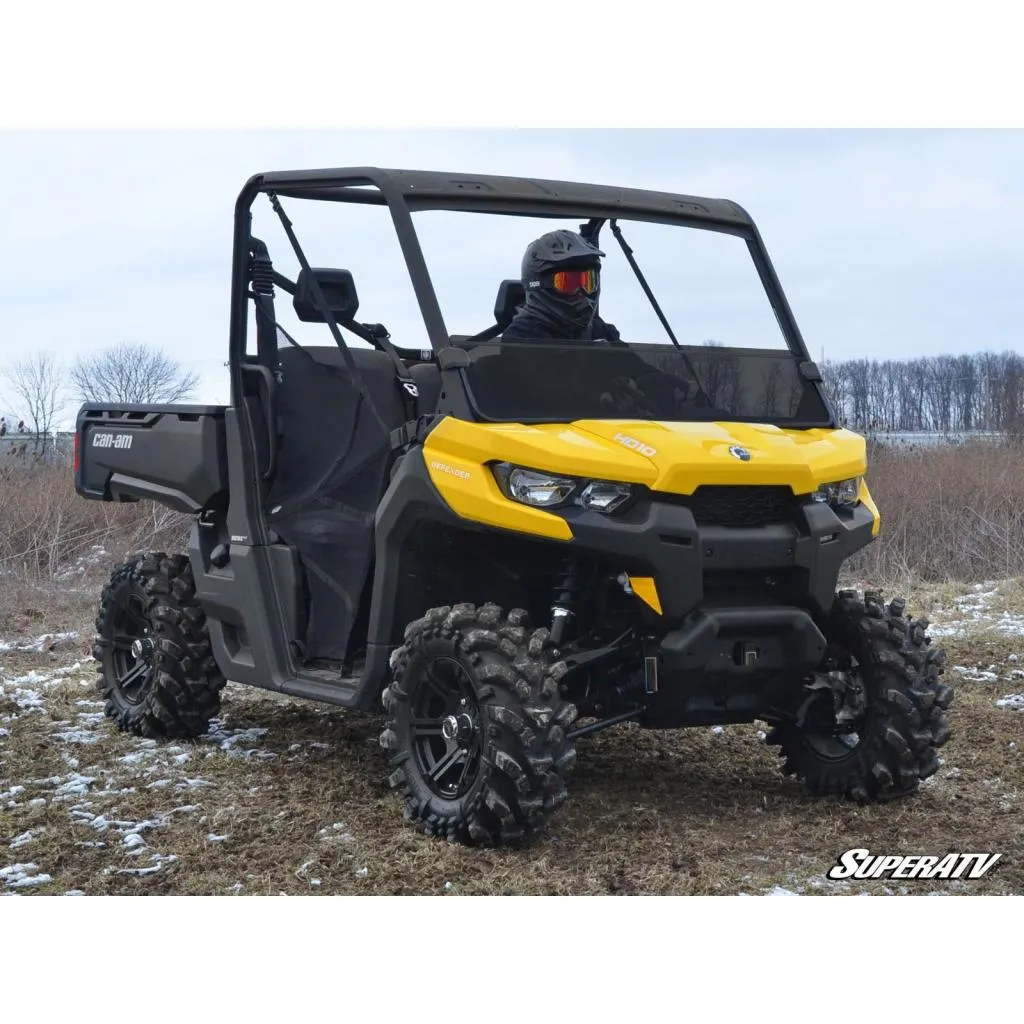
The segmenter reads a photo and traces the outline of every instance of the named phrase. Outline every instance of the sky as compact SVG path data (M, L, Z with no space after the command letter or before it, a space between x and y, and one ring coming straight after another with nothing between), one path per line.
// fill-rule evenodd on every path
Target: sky
M35 350L51 352L62 365L122 341L156 346L202 377L195 401L228 401L226 360L233 205L248 176L265 170L372 165L569 179L734 199L754 217L813 358L894 358L1024 349L1024 132L965 130L673 130L669 131L443 130L83 130L0 130L0 311L0 368ZM355 274L362 320L385 322L397 344L419 347L426 338L389 223L382 209L294 202L285 204L313 265L347 267ZM423 242L450 332L472 333L488 326L500 279L517 276L524 244L549 225L449 214L422 214ZM674 229L660 228L650 242L639 224L628 235L659 296L684 329L692 314L696 341L732 331L729 311L762 294L744 255L725 291L715 288L712 262L683 265ZM641 292L611 308L627 270L608 235L602 315L616 322L627 338L644 302ZM256 218L279 268L293 278L298 265L264 199ZM286 307L281 322L307 343L331 344L327 328L288 320ZM16 412L0 378L0 410Z

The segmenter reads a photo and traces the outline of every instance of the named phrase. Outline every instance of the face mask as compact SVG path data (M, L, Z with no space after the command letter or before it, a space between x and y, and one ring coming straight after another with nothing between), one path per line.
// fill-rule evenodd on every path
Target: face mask
M539 280L535 286L527 288L526 309L561 336L577 338L589 336L589 329L597 312L599 289L598 279L594 278L589 292L581 289L565 294L550 286L541 287Z

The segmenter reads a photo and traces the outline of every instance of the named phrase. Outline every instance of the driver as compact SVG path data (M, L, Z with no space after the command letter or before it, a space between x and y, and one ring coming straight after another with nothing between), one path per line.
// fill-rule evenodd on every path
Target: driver
M600 397L601 405L610 412L654 417L665 416L680 403L693 400L699 390L696 381L689 383L653 368L622 341L618 329L597 315L600 286L601 259L606 253L580 235L565 228L544 234L526 247L521 266L521 278L526 298L502 334L503 341L552 339L556 341L608 344L622 349L629 367L618 362L619 369L628 371L614 377Z
M597 314L600 285L600 259L606 254L578 234L566 229L549 232L529 244L522 259L521 278L526 297L503 334L503 340L551 338L560 340L619 342L619 333L613 325L605 323Z

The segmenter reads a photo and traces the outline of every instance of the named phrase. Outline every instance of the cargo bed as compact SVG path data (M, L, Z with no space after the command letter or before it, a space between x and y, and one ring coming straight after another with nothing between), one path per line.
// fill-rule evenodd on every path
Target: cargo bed
M101 403L86 403L81 407L76 424L74 477L77 494L88 499L119 502L151 499L181 512L198 513L227 499L228 477L225 441L225 406L140 404L113 406Z

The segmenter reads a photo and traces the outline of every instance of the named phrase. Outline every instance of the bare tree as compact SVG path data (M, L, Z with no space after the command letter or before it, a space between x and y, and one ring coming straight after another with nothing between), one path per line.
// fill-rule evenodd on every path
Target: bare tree
M848 369L846 362L837 362L824 361L820 367L823 378L822 385L827 397L835 412L840 424L846 424L848 416L849 394Z
M38 352L24 359L16 361L3 371L8 395L4 404L17 410L21 420L19 432L32 440L34 452L40 456L52 432L57 425L59 415L66 401L64 372L49 353Z
M72 367L70 377L77 398L82 401L113 402L128 404L167 403L179 402L191 396L200 382L197 374L185 370L175 361L160 351L143 345L123 344L108 349L94 356L79 358Z

